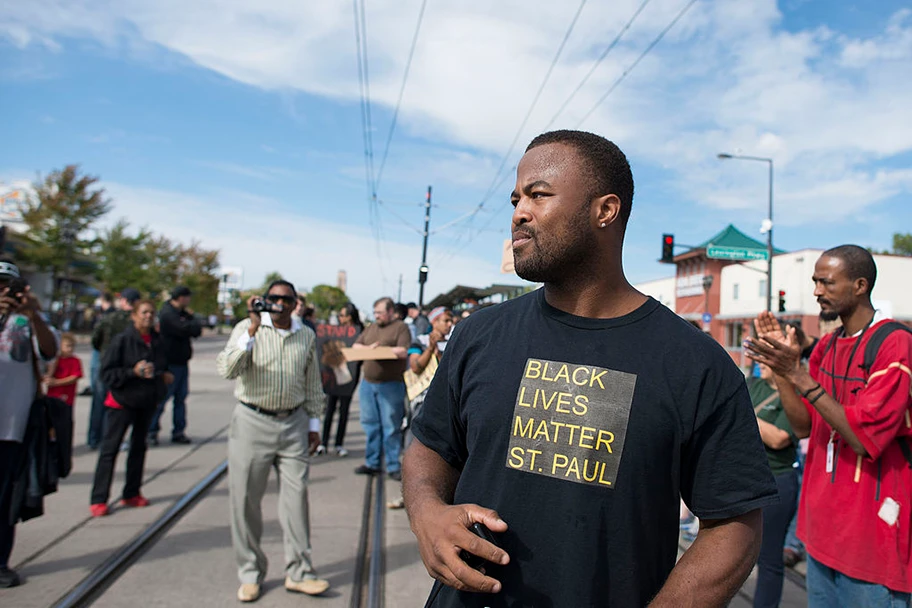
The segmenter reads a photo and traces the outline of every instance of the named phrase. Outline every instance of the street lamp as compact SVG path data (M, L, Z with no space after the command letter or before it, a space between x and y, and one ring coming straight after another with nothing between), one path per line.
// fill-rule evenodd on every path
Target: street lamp
M717 157L724 160L729 159L743 160L764 162L768 164L769 172L769 189L768 212L766 224L767 242L767 283L766 287L767 295L767 302L766 311L772 311L772 278L773 246L772 242L773 234L773 159L769 158L743 155L736 155L724 153L719 153Z

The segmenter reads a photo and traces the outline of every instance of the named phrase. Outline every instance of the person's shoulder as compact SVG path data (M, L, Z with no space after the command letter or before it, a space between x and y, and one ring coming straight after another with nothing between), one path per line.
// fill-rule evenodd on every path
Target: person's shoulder
M901 356L912 357L912 328L905 324L892 319L885 319L871 328L870 333L869 341L874 339L878 331L890 332L883 336L878 352L890 353L894 356ZM886 329L889 325L890 329Z

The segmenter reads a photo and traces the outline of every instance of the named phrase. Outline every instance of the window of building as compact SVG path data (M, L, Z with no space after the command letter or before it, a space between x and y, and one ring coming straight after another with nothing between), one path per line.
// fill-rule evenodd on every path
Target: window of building
M733 284L733 299L738 301L739 297L739 285L740 284L737 283Z
M759 282L759 297L764 298L766 297L767 287L767 283L765 279L761 279Z
M726 347L738 349L742 348L742 344L744 336L744 327L741 321L726 324Z

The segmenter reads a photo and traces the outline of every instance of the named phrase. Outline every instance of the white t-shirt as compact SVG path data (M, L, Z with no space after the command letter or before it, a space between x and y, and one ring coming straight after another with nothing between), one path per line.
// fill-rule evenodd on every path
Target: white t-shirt
M31 405L35 396L36 382L32 361L34 347L37 352L37 344L31 339L32 333L28 319L23 315L11 314L0 336L0 440L22 442L24 437Z

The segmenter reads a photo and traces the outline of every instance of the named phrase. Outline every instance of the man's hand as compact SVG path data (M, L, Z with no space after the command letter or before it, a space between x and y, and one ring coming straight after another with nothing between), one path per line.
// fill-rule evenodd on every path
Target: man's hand
M761 311L753 323L759 338L773 340L785 343L786 335L782 328L782 326L773 314L769 311Z
M251 322L248 331L249 336L253 338L261 324L261 314L253 311L254 302L260 297L258 296L252 296L248 299L247 304L248 316Z
M162 377L163 380L166 385L171 385L174 381L174 377L172 373L170 372L163 372Z
M751 360L768 365L775 375L785 378L789 378L800 368L799 364L801 352L801 347L798 343L794 327L789 326L783 340L775 338L775 331L770 331L756 339L747 338L744 345L747 350L747 355Z
M8 315L19 312L22 304L22 300L12 296L16 295L9 292L9 288L5 288L1 294L0 292L0 315Z
M436 350L438 342L444 340L445 336L437 330L433 330L429 335L428 339L429 341L429 348Z
M309 431L308 435L308 439L309 455L313 455L315 453L321 442L320 434L317 432Z
M472 504L453 505L440 504L424 506L418 513L411 513L411 527L417 538L422 559L430 576L449 586L462 591L489 593L498 593L501 589L500 582L468 566L459 556L463 549L494 564L506 565L510 558L505 551L481 539L468 529L474 522L482 523L492 531L501 533L507 531L507 525L495 511Z

